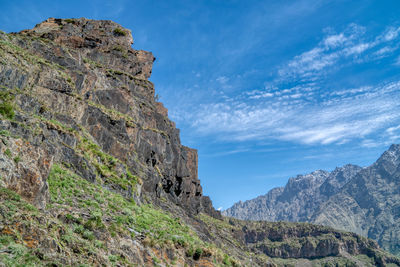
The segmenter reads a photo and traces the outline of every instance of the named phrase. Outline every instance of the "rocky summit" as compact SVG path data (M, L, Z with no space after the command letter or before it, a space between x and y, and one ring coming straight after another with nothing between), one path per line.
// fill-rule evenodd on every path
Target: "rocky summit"
M0 33L0 266L391 266L400 265L400 259L380 249L376 242L361 236L327 227L303 223L248 222L224 217L214 209L209 198L203 195L197 168L197 151L180 144L179 131L168 117L168 111L161 103L156 101L154 85L148 80L151 74L154 57L150 52L134 50L131 31L111 21L99 21L84 19L58 19L50 18L31 29L15 33ZM321 184L327 173L319 172L316 178L309 179L310 186ZM348 173L337 175L337 184L344 184ZM336 183L326 184L326 191L336 192ZM294 219L297 207L288 207ZM302 185L293 180L293 189ZM285 189L279 189L275 194L280 195ZM320 220L328 217L321 213ZM297 215L303 218L311 214Z
M392 145L375 163L365 169L354 165L346 165L331 172L317 171L307 175L301 175L290 179L285 187L273 189L265 195L245 202L240 202L223 212L224 215L249 220L308 222L330 226L335 228L353 232L377 241L381 247L394 254L400 255L400 145Z

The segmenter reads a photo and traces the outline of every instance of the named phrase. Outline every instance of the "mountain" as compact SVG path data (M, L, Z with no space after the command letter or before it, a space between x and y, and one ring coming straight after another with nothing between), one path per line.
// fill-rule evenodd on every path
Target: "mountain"
M204 196L198 175L196 150L181 144L178 130L169 118L167 109L156 100L154 86L149 80L154 59L152 53L133 49L131 32L113 21L80 19L58 19L50 18L31 29L9 34L0 31L0 266L291 266L296 264L326 266L373 266L400 265L400 259L381 250L375 241L350 233L323 226L301 223L248 222L224 217L214 209L209 198ZM318 179L310 179L310 186L321 183L325 173L320 172Z
M384 249L400 256L400 145L392 145L375 163L368 167L364 168L352 165L346 165L331 172L317 171L310 174L290 179L285 187L273 189L265 195L245 202L238 202L222 213L226 216L234 217L246 220L257 220L307 222L330 226L335 228L353 232L376 240Z
M392 145L375 163L359 172L336 194L323 204L310 221L319 224L333 226L336 228L354 232L367 237L377 240L382 247L395 254L400 255L400 145Z

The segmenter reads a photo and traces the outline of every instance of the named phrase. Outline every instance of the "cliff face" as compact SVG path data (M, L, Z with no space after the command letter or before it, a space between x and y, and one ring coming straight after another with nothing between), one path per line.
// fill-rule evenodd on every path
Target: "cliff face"
M330 173L324 172L325 176L321 179L315 172L307 175L289 179L288 184L283 188L274 189L264 196L241 203L237 203L231 208L223 212L224 215L248 220L291 221L299 221L327 225L335 228L353 232L376 240L385 249L395 254L400 254L400 222L399 218L400 192L400 185L399 181L400 173L400 145L392 145L375 163L368 167L363 169L357 166L349 165L336 169ZM310 183L310 179L317 182Z
M130 31L111 21L97 21L85 19L49 19L29 30L10 34L0 33L0 266L203 266L280 266L299 262L316 265L333 264L356 264L362 259L366 266L399 263L398 259L381 251L375 243L355 235L338 232L331 228L302 224L250 223L224 218L212 206L210 198L203 196L197 170L197 151L180 144L179 133L163 105L154 99L154 86L149 80L154 59L151 53L132 49L132 37ZM310 179L310 187L322 181ZM293 180L293 188L298 188L299 184Z
M30 30L26 30L16 35L0 35L3 59L7 64L0 64L0 76L3 94L8 93L13 96L16 108L15 121L2 121L1 128L15 135L22 136L33 146L39 146L50 154L56 162L61 162L74 170L78 174L91 180L101 179L109 187L127 196L135 196L137 200L142 200L144 195L154 195L168 199L195 214L201 211L218 216L207 197L203 196L197 173L197 151L181 145L179 137L179 131L167 116L167 110L154 99L154 85L146 79L150 77L154 57L150 52L132 50L133 39L130 31L111 21L95 21L83 19L71 20L49 19ZM102 150L106 156L102 157L89 150ZM6 182L9 188L16 181L10 177ZM88 152L91 157L84 157Z

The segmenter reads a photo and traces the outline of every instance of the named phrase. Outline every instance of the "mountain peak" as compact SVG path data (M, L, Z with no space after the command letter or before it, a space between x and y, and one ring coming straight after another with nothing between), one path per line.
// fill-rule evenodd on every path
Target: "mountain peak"
M400 153L400 144L393 144L389 147L388 151L392 151L395 152Z
M386 150L376 162L375 164L385 166L388 170L390 172L394 171L396 167L396 166L400 164L400 145L398 144L393 144L388 148L390 149Z

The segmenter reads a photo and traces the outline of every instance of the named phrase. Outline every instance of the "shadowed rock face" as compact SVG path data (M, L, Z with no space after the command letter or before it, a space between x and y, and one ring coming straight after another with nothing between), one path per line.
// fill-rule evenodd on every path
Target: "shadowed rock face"
M28 30L12 35L0 34L1 47L7 64L0 64L0 82L4 92L13 96L13 104L16 108L15 123L7 120L1 122L0 128L21 137L53 156L55 161L63 163L90 181L101 179L111 188L128 197L132 196L139 202L151 199L163 206L163 198L183 207L191 214L205 212L218 217L220 212L215 211L208 197L203 196L197 170L198 165L197 150L180 145L179 131L167 116L167 109L154 99L154 85L146 79L150 77L154 56L149 52L131 49L133 41L130 31L111 21L97 21L85 19L57 19L51 18Z
M335 228L353 232L376 240L385 249L395 254L400 254L400 207L400 184L399 180L400 174L400 145L392 145L375 163L368 167L363 169L357 166L349 165L336 169L330 173L324 172L323 176L318 172L290 179L285 187L273 189L266 195L241 203L237 203L231 208L223 212L224 215L250 220L291 221L301 221L327 225Z

